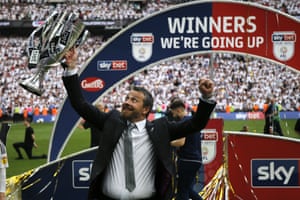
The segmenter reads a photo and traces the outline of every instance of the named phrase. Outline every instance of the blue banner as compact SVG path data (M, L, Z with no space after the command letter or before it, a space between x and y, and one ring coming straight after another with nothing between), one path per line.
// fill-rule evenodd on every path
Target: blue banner
M95 147L78 153L49 163L34 170L34 172L22 185L22 200L34 200L59 199L86 199L87 197L91 169L96 152L97 148Z

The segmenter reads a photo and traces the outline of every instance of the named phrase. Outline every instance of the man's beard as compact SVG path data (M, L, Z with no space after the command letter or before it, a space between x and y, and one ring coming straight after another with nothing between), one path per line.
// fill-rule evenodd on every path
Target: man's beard
M124 119L131 121L134 119L138 118L140 115L140 113L136 111L133 107L130 106L125 104L125 105L122 106L121 115Z

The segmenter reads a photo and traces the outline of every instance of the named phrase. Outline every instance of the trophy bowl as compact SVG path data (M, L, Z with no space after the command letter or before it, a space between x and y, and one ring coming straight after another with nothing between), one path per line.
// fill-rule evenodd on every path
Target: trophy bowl
M67 51L74 47L77 47L84 43L88 35L88 31L85 30L85 26L83 22L76 13L68 11L59 13L55 12L50 16L46 19L45 23L40 26L31 33L28 40L27 50L28 60L28 69L36 68L37 70L33 76L20 82L19 85L28 91L36 95L41 96L44 92L43 84L45 73L51 68L59 66L63 58Z

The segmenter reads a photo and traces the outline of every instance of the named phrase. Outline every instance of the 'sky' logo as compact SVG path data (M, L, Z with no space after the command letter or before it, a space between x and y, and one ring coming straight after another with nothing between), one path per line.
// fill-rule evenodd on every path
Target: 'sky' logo
M252 183L253 188L254 187L299 187L299 179L298 175L299 171L299 160L294 159L286 160L280 159L276 160L266 159L255 159L251 161Z
M87 188L89 187L90 179L90 175L93 161L91 160L75 160L72 162L73 180L73 188Z

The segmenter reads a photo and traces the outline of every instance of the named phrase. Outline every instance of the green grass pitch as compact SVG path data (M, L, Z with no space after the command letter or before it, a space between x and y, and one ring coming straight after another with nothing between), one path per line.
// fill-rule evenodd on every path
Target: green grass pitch
M23 155L25 159L21 160L16 160L17 154L14 149L12 145L15 142L23 141L25 132L25 127L22 122L20 123L13 123L7 137L7 148L9 164L9 168L7 170L7 178L17 175L21 174L31 169L32 169L47 163L46 159L29 160L26 156L24 151L22 151ZM34 155L48 154L48 148L53 126L53 123L33 123L31 124L34 129L38 148L32 150ZM89 130L85 130L76 128L66 146L63 152L62 156L64 156L89 148L90 140L90 134ZM228 120L224 122L224 131L239 131L243 125L248 125L250 132L263 133L264 120ZM300 135L297 135L293 130L296 120L281 120L281 125L285 136L300 139Z

